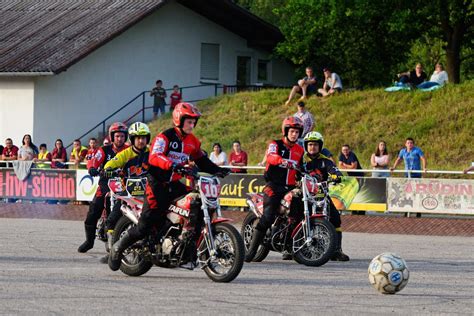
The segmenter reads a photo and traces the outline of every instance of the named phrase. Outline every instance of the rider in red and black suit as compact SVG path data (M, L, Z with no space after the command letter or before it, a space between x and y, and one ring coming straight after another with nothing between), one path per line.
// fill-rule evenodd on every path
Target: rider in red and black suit
M294 167L301 167L303 162L304 149L296 143L303 130L303 123L299 118L293 117L286 117L282 124L282 130L283 138L280 140L275 140L270 143L267 150L267 156L266 170L264 175L266 182L263 192L264 213L255 228L249 249L246 255L245 261L250 262L255 257L258 247L263 240L267 229L274 223L281 200L287 192L291 190L295 187L297 173Z
M119 152L127 148L125 144L128 134L128 130L126 125L117 121L111 125L109 129L109 136L112 141L111 145L101 147L87 163L87 167L91 176L99 176L99 169L103 169L104 165L110 160ZM107 177L102 176L101 175L96 193L91 203L84 223L85 225L85 229L86 241L78 247L78 252L84 253L93 248L94 244L97 223L101 215L104 208L105 197L109 190Z
M178 197L188 193L187 187L179 181L182 177L181 171L184 165L193 160L200 170L212 174L226 175L230 170L221 168L208 159L201 149L201 143L192 133L201 115L195 106L189 103L178 103L173 111L173 122L175 127L167 130L156 136L152 143L149 158L148 180L146 190L146 197L138 224L129 230L113 245L109 259L109 267L114 271L119 270L121 259L121 253L132 244L148 235L154 225L164 225L166 212L171 202ZM196 216L200 209L195 209L191 206L192 215ZM197 222L195 232L190 238L198 238Z

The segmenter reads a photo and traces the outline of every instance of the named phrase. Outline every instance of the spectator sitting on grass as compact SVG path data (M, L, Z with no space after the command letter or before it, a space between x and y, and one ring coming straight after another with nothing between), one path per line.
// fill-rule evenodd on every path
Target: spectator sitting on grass
M323 71L325 78L325 80L322 88L317 91L324 97L329 96L342 91L342 82L338 74L334 72L333 72L328 68L324 68Z
M427 74L423 71L423 67L421 63L418 63L415 68L414 70L400 73L397 75L400 81L396 84L399 85L403 85L401 86L408 84L412 86L412 87L416 87L421 84L427 79Z
M307 68L306 66L306 76L300 80L299 80L297 85L293 86L293 87L289 95L288 99L285 103L285 105L289 105L291 101L295 96L298 93L302 95L301 99L299 100L304 100L305 99L312 94L316 93L316 78L313 73L313 68L308 66Z
M429 81L422 82L422 83L417 86L417 88L422 89L426 89L431 88L435 86L442 86L447 83L448 83L448 76L447 72L443 69L443 65L441 63L437 63L435 67L435 70L432 75Z

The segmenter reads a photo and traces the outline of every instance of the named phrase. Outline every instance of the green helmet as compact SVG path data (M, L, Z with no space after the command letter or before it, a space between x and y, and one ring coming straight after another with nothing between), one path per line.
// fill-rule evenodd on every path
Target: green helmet
M140 122L136 122L136 123L131 124L128 130L130 141L133 146L134 142L134 138L137 136L146 136L147 140L147 145L149 142L151 137L151 133L149 127L144 123Z
M324 139L322 135L318 132L314 131L307 133L306 136L304 138L304 148L306 152L307 150L307 144L310 142L317 142L319 145L319 151L321 152L323 148L324 143Z

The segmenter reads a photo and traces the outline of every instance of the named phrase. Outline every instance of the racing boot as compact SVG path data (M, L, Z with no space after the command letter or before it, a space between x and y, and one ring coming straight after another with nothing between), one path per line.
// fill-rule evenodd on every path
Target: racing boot
M104 264L108 264L109 252L113 245L113 230L108 230L107 233L107 244L106 248L107 254L103 257L99 259L100 263Z
M246 254L245 259L246 262L251 262L255 256L257 252L258 248L262 242L265 236L265 232L261 231L257 229L254 229L254 230L250 244L249 248Z
M342 232L340 231L336 231L336 249L331 259L333 261L349 261L350 259L347 255L343 253L342 248Z
M78 252L80 253L84 253L93 248L94 244L95 235L96 231L96 227L91 225L85 225L85 229L86 241L79 246L78 248Z
M136 241L134 238L132 238L128 231L123 234L123 235L118 241L114 243L110 250L108 261L109 268L113 271L117 271L120 268L122 256L122 252L126 249Z
M293 257L291 253L287 251L284 251L282 254L282 260L293 260Z

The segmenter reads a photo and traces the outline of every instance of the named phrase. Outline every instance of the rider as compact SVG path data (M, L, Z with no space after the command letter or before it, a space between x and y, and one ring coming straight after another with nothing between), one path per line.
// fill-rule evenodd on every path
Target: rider
M266 184L263 190L263 196L264 212L254 230L250 246L245 258L245 262L250 262L255 256L258 248L264 238L266 231L273 223L276 217L280 202L284 195L295 187L297 173L294 167L301 167L303 160L304 150L297 142L299 136L303 130L303 123L299 118L293 117L288 117L283 120L282 127L283 138L280 140L275 140L270 143L267 150L266 168L264 176L266 181Z
M104 167L105 173L106 176L110 176L113 171L121 168L125 178L137 178L146 176L148 172L148 160L149 150L147 146L150 141L151 135L149 128L147 125L141 122L131 124L128 130L129 139L132 146L120 152L112 159L107 162ZM109 244L109 248L111 248L113 232L115 226L122 214L120 210L121 205L120 200L117 200L114 205L105 223L105 227L107 234L107 240ZM102 263L107 263L108 259L108 254L104 257L100 259Z
M90 176L98 176L101 168L119 152L127 148L125 144L128 132L126 125L120 122L114 122L109 129L109 136L113 143L109 145L101 147L88 162L87 165ZM92 202L91 203L84 223L85 225L85 229L86 241L79 246L78 252L84 253L93 248L97 223L104 208L105 197L109 190L108 185L108 180L105 176L101 176L99 180L98 187Z
M305 170L312 175L318 177L318 181L327 181L330 176L336 183L341 181L342 174L330 159L321 153L319 151L323 148L324 142L323 136L318 132L313 131L307 134L304 138L304 148L306 153L304 154ZM349 257L342 252L342 241L341 218L338 211L330 199L330 221L336 229L336 250L331 260L338 261L350 261Z
M173 111L172 118L174 126L157 135L152 142L149 160L148 180L146 188L146 197L138 224L123 234L121 238L112 246L109 258L109 266L114 272L120 268L122 252L132 244L148 235L156 223L159 227L165 223L165 214L170 204L174 199L187 193L187 187L180 180L185 166L191 158L201 171L222 176L229 174L229 170L218 167L203 154L200 141L192 133L201 114L195 106L189 103L178 103ZM198 237L197 227L190 235L188 240L195 241ZM196 205L191 213L199 212L200 208L196 210ZM190 243L195 246L195 242Z

